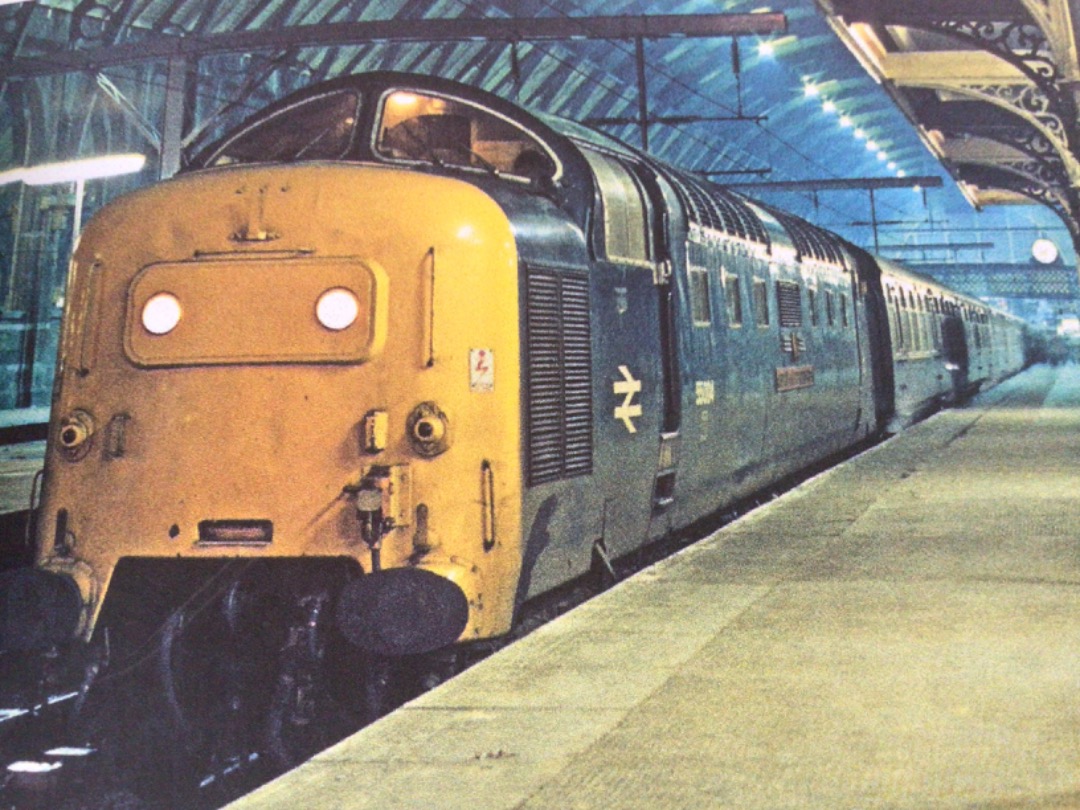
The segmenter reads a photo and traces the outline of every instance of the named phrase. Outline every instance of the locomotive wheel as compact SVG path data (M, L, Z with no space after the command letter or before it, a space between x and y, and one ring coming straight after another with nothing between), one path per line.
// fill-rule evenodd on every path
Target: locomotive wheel
M132 565L120 580L95 637L99 675L86 679L87 695L79 699L67 736L97 750L94 782L65 798L82 800L72 810L127 809L127 797L142 796L147 810L207 807L232 799L231 790L289 768L358 728L364 718L364 654L352 647L336 629L327 608L346 575L333 565L245 563L241 565L189 567L176 576L162 564Z
M354 683L356 667L344 665L334 647L343 648L328 614L329 595L324 591L298 599L298 614L294 616L286 642L278 654L277 678L264 725L263 748L278 769L291 768L359 727L361 716L335 697L331 690L331 683Z
M236 765L250 762L260 747L259 728L274 690L274 663L276 650L283 642L284 629L269 590L252 577L235 580L212 600L176 610L163 625L158 660L160 681L177 749L186 753L192 781L233 769Z
M267 714L262 743L262 747L275 767L282 770L294 767L359 727L359 723L351 720L351 712L336 701L319 678L312 678L307 674L283 668Z

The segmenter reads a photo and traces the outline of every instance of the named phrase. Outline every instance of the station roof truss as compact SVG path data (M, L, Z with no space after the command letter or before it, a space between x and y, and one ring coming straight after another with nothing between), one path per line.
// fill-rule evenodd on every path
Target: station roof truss
M96 83L91 93L103 92L160 156L161 177L175 173L217 123L271 102L298 86L349 73L386 68L447 76L505 93L508 84L543 112L557 107L562 114L585 121L598 111L636 128L647 150L649 130L658 123L647 102L645 43L763 37L787 31L784 13L756 10L740 13L706 13L692 8L688 14L616 14L567 13L544 1L505 5L520 17L472 0L305 0L293 3L269 0L37 0L33 2L0 3L0 95L34 83L39 100L20 100L23 107L52 107L39 82L74 77ZM545 57L544 45L592 40L621 41L612 62L629 53L636 63L637 102L612 97L611 87L588 87L599 80L580 65ZM139 104L120 89L124 85L161 87L158 98ZM625 75L600 64L593 74ZM38 121L38 133L55 129ZM208 106L206 98L220 101L216 109ZM45 151L65 152L63 145Z
M990 205L1041 203L1054 209L1071 233L1075 245L1080 243L1080 123L1077 116L1080 82L1077 43L1078 6L1070 0L829 0L816 0L838 35L871 75L880 81L919 132L926 145L952 175L969 201L977 208Z
M91 214L116 194L176 173L199 150L260 108L319 80L374 70L397 70L454 79L495 93L527 108L594 126L697 177L732 185L752 178L772 181L743 189L760 202L797 214L870 249L878 244L878 225L930 216L928 194L900 196L904 187L939 188L938 161L945 164L964 196L949 182L929 200L948 214L1001 202L1038 202L1057 210L1080 241L1075 189L1080 163L1073 154L1074 98L1062 89L1077 75L1071 23L1063 0L776 0L767 6L747 0L390 0L0 0L0 170L109 153L145 152L148 166L140 175L92 185L86 200ZM915 82L889 72L921 53L984 67L1003 89L982 91ZM26 204L25 234L39 231ZM1046 32L1024 57L1027 36ZM921 27L892 19L910 12ZM1051 216L1039 210L1037 219L1056 229ZM732 206L712 200L720 217ZM22 202L24 191L0 191ZM1051 68L1038 60L1052 53Z

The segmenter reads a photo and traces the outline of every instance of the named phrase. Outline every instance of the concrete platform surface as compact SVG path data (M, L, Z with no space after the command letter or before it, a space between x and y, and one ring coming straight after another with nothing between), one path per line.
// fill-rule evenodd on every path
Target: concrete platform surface
M235 810L387 808L566 810L765 808L1080 808L1080 369L1038 367L1003 384L964 409L941 413L619 585L230 806Z

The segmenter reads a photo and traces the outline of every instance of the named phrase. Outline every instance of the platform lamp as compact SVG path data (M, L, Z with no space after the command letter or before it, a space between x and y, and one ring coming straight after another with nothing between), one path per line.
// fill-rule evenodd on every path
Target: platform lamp
M1031 251L1032 257L1041 264L1052 264L1059 258L1059 251L1055 242L1048 238L1041 236L1032 242Z

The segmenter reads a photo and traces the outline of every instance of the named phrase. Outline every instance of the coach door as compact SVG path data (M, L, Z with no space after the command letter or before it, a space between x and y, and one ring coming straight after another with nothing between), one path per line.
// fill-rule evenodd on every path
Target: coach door
M672 277L672 258L667 217L664 213L667 209L657 175L649 168L640 164L632 164L632 170L648 197L647 225L650 229L653 248L654 280L657 294L660 358L662 365L662 390L660 440L652 507L656 514L664 513L674 503L678 453L681 410L675 320L676 305Z
M674 502L678 435L678 393L671 312L672 308L662 201L656 179L643 167L618 157L582 147L599 187L600 205L593 241L598 260L595 276L597 327L597 368L604 390L598 394L607 405L598 420L601 455L609 455L597 480L605 489L605 543L613 553L640 542L645 533L656 535L666 530L666 510Z

